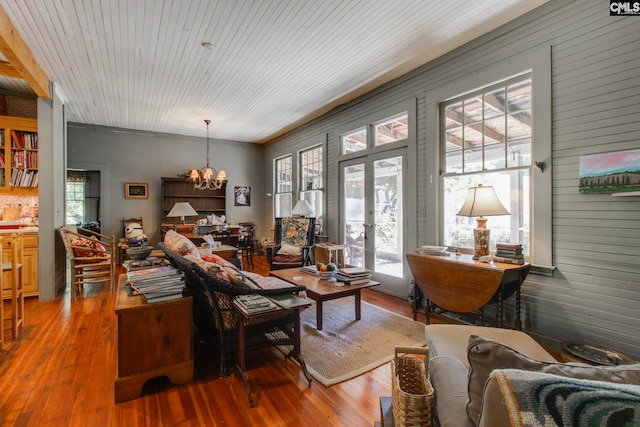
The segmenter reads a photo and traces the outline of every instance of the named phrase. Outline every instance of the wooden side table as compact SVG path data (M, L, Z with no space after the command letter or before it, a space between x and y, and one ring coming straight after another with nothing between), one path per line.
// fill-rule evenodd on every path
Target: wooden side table
M426 315L428 323L431 317L440 317L435 308L456 313L465 313L474 314L479 311L477 324L484 325L483 308L488 304L497 303L497 327L503 327L503 305L504 300L515 294L515 315L514 328L520 330L523 325L520 318L521 306L521 286L530 271L530 264L517 265L497 262L487 263L473 260L471 255L464 254L457 256L435 256L411 252L406 254L406 258L417 286L428 300Z
M194 377L192 330L192 298L188 297L148 304L142 295L128 296L125 284L127 275L120 276L115 305L115 312L118 318L118 342L117 377L115 381L115 402L119 403L139 396L146 381L159 376L167 376L172 384L182 384L192 382Z
M290 330L284 330L280 331L288 338L282 338L268 339L272 344L261 344L260 347L268 345L293 345L291 350L285 357L285 359L291 357L298 362L310 387L312 379L307 369L305 362L301 353L301 338L300 311L312 304L304 299L300 299L300 304L287 308L281 308L275 311L252 314L250 315L245 313L236 306L236 304L232 304L238 324L238 362L237 369L243 381L247 398L252 408L254 402L251 391L245 363L247 348L247 329L257 325L271 322L275 319L281 319L287 316L291 316L293 320L293 328Z

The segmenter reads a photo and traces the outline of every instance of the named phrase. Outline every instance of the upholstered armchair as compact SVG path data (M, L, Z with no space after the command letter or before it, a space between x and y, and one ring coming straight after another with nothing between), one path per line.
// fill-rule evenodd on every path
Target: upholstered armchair
M275 245L267 248L267 256L271 270L299 267L307 265L309 257L309 252L314 243L315 233L315 218L291 217L276 218L275 235Z

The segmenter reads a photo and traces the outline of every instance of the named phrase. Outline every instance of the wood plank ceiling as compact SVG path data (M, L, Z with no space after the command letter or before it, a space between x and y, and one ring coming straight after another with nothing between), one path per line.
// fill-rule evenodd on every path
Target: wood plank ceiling
M24 0L18 1L0 0L2 6L49 79L55 82L65 102L68 120L72 122L146 131L201 136L207 133L202 119L211 119L212 138L254 142L264 142L423 64L539 6L549 0L486 0L479 2L464 0L313 0L217 1L179 0ZM0 76L0 89L15 92L29 92L29 84L10 75Z

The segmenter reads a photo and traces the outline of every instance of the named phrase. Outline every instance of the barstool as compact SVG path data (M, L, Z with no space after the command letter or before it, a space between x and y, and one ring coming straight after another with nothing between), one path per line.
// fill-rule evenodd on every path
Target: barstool
M12 334L12 338L16 339L18 335L18 328L24 325L24 304L23 281L23 240L22 233L13 233L11 239L8 243L10 247L10 261L6 262L3 259L2 265L3 277L5 272L10 272L11 282L11 292L10 292L12 311L11 316ZM3 290L5 284L3 279Z

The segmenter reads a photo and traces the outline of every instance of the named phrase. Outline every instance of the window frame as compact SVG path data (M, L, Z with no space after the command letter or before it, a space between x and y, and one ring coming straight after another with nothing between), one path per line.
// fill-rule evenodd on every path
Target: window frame
M274 212L274 217L286 217L291 216L291 211L293 207L292 203L293 199L293 186L294 182L293 173L293 154L288 154L274 159L274 165L273 169L274 173L274 202L273 206ZM281 171L279 168L280 162L289 161L289 180L280 180ZM283 209L280 202L281 197L284 200L288 199L289 205L288 213L280 211ZM280 191L281 183L285 185L288 181L289 191ZM282 172L285 172L284 168Z
M307 200L314 209L316 220L316 232L319 233L323 230L323 221L326 213L325 176L326 167L325 160L325 151L324 144L320 143L303 149L298 152L298 200ZM308 184L304 179L309 177L304 174L308 164L319 164L321 171L320 175L316 175L312 178L319 178L317 187L313 184L310 189ZM319 150L318 160L312 163L304 163L304 158L305 154ZM317 203L310 199L317 199ZM319 210L317 204L321 205ZM313 196L315 193L316 197Z
M427 91L426 98L427 128L427 181L426 198L427 202L426 217L434 219L427 228L427 242L441 243L444 238L443 198L443 176L442 147L440 139L440 103L525 73L530 72L533 87L531 100L533 113L532 124L531 160L532 165L541 165L540 169L532 167L530 174L531 185L530 216L530 262L536 266L552 268L552 212L551 195L552 189L551 164L552 142L551 135L552 124L551 109L551 46L545 46L483 70L475 70L472 76L440 85L437 89Z

